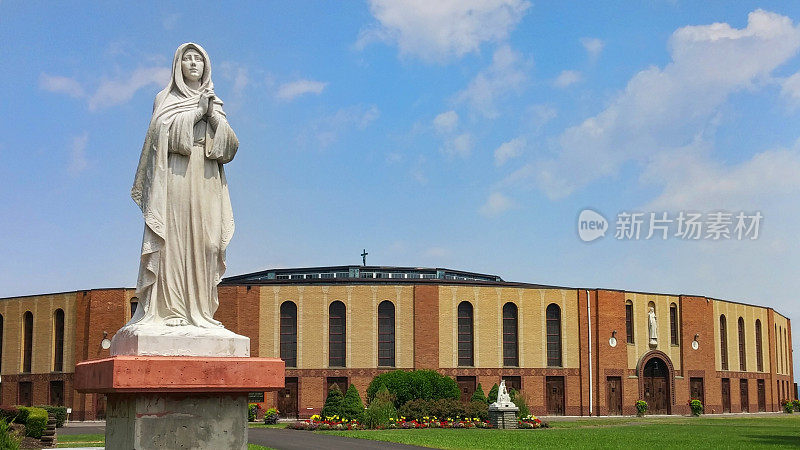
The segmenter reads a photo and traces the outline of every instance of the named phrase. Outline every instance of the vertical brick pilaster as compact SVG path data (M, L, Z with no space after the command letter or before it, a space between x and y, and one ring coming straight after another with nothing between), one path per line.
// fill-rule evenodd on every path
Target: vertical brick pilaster
M414 333L414 369L431 369L435 370L439 368L439 285L414 285L414 315L413 319Z

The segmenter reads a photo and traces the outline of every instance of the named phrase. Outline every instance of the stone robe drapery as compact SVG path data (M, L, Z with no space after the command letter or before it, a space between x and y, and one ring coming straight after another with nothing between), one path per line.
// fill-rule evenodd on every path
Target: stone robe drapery
M201 92L212 87L210 61L206 52L198 44L183 44L176 52L170 84L157 95L151 119L132 190L132 197L142 211L145 223L137 288L140 304L128 325L192 325L200 327L221 327L213 317L218 306L217 285L225 271L225 251L234 231L233 215L223 164L232 160L238 148L238 139L228 124L220 101L215 98L213 107L215 127L198 117L197 109ZM200 88L194 91L184 83L181 67L182 54L189 48L197 49L205 59L205 65Z

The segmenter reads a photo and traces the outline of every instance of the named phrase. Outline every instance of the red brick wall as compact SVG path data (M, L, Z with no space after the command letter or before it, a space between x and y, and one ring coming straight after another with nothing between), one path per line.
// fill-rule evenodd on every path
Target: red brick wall
M626 331L625 322L625 297L624 292L616 291L599 290L591 293L597 300L592 306L593 343L594 396L595 414L608 415L608 403L607 380L609 376L620 376L622 383L623 412L635 413L635 403L639 396L637 380L628 380ZM609 340L616 329L617 347L610 347Z
M435 285L414 285L414 369L439 369L439 287Z
M219 307L215 315L215 319L221 321L225 327L235 333L250 337L251 356L255 357L259 356L259 328L261 324L260 311L259 287L241 286L218 286Z
M719 344L715 338L714 330L715 322L719 320L714 314L714 306L712 301L703 297L681 296L679 300L681 352L681 370L682 380L676 380L676 403L684 407L689 398L689 383L691 377L703 377L705 408L707 412L722 412L721 391L721 380L716 370L716 360L719 349ZM696 334L698 335L698 350L693 350L691 346Z

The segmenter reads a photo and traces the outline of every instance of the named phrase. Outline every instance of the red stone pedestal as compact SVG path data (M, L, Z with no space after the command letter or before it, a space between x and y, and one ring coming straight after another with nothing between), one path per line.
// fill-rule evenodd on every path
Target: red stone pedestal
M160 449L183 448L212 449L247 449L247 393L279 390L284 387L284 363L281 359L261 358L150 356L116 356L109 358L79 363L75 371L75 388L80 392L107 393L106 449Z

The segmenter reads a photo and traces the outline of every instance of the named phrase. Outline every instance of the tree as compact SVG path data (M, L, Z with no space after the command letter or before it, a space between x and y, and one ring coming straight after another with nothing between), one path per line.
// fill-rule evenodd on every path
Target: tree
M364 407L359 394L355 386L351 384L348 389L342 401L341 412L340 416L346 419L351 420L363 421Z
M495 383L490 390L488 395L487 402L490 404L496 402L499 390L499 386Z
M342 410L343 396L341 391L338 386L334 384L330 388L324 405L321 412L321 416L323 420L328 417L338 416L342 418Z
M484 392L480 383L479 383L470 400L471 401L480 401L484 403L487 403L487 398L484 393Z

